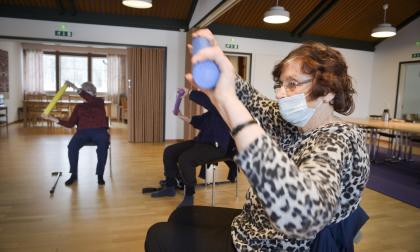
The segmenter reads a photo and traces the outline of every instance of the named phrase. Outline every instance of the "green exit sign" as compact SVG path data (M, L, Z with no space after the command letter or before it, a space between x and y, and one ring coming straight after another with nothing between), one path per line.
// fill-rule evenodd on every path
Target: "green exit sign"
M68 30L67 26L65 24L61 24L58 28L58 29L54 31L55 36L66 37L72 37L72 32Z
M420 53L414 53L410 56L412 56L412 58L420 58Z
M225 44L225 47L231 49L239 49L239 45L237 44Z
M62 31L56 30L55 32L55 36L70 37L72 37L72 32L68 31Z
M234 38L231 38L229 42L225 44L225 47L229 49L239 49L239 47L238 42L237 44Z

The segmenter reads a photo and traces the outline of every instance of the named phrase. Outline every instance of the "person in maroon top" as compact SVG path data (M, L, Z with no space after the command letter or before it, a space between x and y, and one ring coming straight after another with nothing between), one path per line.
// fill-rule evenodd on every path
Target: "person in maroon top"
M70 87L78 91L77 92L85 101L84 103L76 105L69 119L67 120L63 120L50 116L42 116L46 119L57 123L65 127L70 128L77 126L77 130L68 145L68 155L70 166L71 177L64 183L67 185L72 185L77 179L78 164L79 150L87 143L94 142L97 146L97 156L98 160L97 164L96 173L98 177L98 184L102 185L106 184L103 178L109 145L108 123L105 110L104 99L96 97L96 87L90 82L83 83L81 88L77 88L73 83L67 82L69 87Z

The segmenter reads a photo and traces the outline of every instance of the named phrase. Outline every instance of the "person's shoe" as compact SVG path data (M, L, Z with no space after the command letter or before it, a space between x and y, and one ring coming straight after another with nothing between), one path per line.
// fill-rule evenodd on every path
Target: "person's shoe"
M76 180L77 182L77 176L72 175L66 182L65 180L65 185L68 186L72 185Z
M172 197L176 195L176 191L175 187L169 186L171 187L166 187L158 191L152 193L151 196L151 197L155 198L160 197L166 197L164 196Z
M185 207L189 206L193 206L194 202L194 196L192 195L190 196L185 196L183 200L178 206L177 208Z
M105 182L102 175L98 175L98 185L105 185Z

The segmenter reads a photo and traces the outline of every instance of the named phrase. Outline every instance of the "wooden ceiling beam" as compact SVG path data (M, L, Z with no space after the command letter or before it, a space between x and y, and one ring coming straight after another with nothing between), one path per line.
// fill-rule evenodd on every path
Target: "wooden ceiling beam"
M67 10L65 6L69 7L68 8L68 10L71 16L75 16L77 12L76 13L76 9L75 0L67 0L65 5L63 1L66 1L64 0L56 0L56 2L58 6L60 15L64 15L65 14Z
M292 36L301 36L314 24L329 10L330 10L332 6L338 2L338 0L321 0L319 4L298 24L292 32L291 31Z
M65 11L64 5L62 1L64 0L56 0L56 2L59 8L59 13L60 15L64 15Z
M199 21L195 24L189 27L192 28L205 28L209 26L210 25L221 16L232 8L238 3L242 0L226 0L221 2L209 12Z
M190 24L192 18L196 7L198 2L198 0L193 0L191 5L190 8L188 16L186 22L188 24Z
M404 20L396 27L398 31L399 30L402 29L402 28L410 23L420 17L420 11L419 9L416 13L409 17Z
M75 0L68 0L69 4L69 8L70 6L69 10L71 15L74 16L77 14L75 2Z

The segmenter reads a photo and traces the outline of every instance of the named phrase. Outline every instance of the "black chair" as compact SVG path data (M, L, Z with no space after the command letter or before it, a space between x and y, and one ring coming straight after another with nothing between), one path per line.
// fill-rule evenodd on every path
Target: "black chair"
M375 160L379 148L379 144L381 137L388 138L387 143L388 141L388 145L387 152L389 156L390 154L392 158L396 158L397 156L397 141L399 136L392 130L378 130L377 133L376 149L374 155L373 160Z
M207 171L211 170L211 174L212 176L211 181L206 175L205 180L205 186L209 185L209 180L212 185L212 197L211 206L214 206L215 190L215 185L218 184L232 183L232 181L230 180L224 181L220 181L216 182L215 179L215 173L219 162L225 162L225 163L230 161L233 162L233 156L227 156L222 158L213 160L211 162L204 164L204 165L206 173L207 175L209 173ZM239 197L238 196L238 182L237 175L234 179L234 181L236 189L235 198ZM236 168L238 172L239 171L237 167L235 164L235 170Z
M372 152L369 151L371 155L371 160L373 163L376 161L376 157L379 149L379 144L381 137L388 138L387 143L388 141L388 145L387 152L393 159L396 158L397 146L397 141L399 136L392 130L388 130L382 129L380 130L368 127L364 130L369 130L371 136L369 149L371 149L372 147ZM382 120L382 116L380 115L371 115L369 116L371 119L378 120Z
M205 181L204 185L206 188L208 184L212 183L212 201L211 206L214 206L215 190L215 185L219 184L234 183L236 184L236 191L235 198L239 197L238 196L238 182L237 175L240 170L233 161L233 157L237 154L237 150L233 138L229 145L227 153L224 157L208 161L208 162L201 164L202 168L200 172L200 177L206 180ZM228 165L229 169L229 173L228 180L224 181L220 181L216 182L215 179L215 172L218 166L218 162L224 162ZM211 181L206 175L210 173L211 175ZM199 184L196 186L201 186L204 184Z
M409 148L407 160L410 161L412 160L412 153L413 145L415 145L420 144L420 135L419 135L414 134L409 137Z
M215 233L221 233L221 228L229 227L235 217L243 211L240 209L200 206L189 206L175 209L168 218L167 224L171 226L169 227L176 232L181 232L187 230L194 232L198 231L197 227L204 229L214 229L220 231ZM345 219L337 223L331 224L323 228L316 236L312 243L309 252L332 251L354 251L354 243L358 243L361 238L361 229L366 222L368 221L369 217L365 211L360 207L358 207ZM190 241L194 242L194 237L192 236ZM146 244L150 241L147 237L146 239Z

